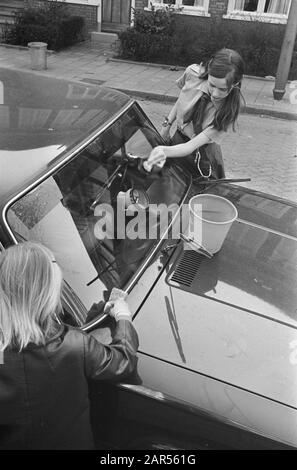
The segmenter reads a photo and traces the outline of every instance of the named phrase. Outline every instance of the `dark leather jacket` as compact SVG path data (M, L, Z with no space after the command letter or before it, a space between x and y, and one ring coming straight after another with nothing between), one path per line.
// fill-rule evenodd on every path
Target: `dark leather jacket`
M121 320L116 323L112 344L106 347L91 336L73 328L63 328L59 334L44 346L29 345L21 352L8 349L4 351L4 363L0 365L0 449L93 449L93 439L90 425L88 389L88 379L118 381L122 380L135 369L137 361L136 354L138 346L138 337L132 323L126 320Z

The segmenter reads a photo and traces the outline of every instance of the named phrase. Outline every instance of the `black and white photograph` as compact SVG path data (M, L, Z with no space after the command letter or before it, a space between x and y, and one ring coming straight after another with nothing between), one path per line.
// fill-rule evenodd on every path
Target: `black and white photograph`
M90 458L98 465L118 465L130 468L146 465L201 465L219 451L297 450L297 0L0 0L0 453L20 451L84 451L82 463Z

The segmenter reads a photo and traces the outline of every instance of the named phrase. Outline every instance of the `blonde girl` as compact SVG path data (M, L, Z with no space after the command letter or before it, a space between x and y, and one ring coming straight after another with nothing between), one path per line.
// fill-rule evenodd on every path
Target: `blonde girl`
M138 336L131 322L131 314L128 306L124 300L116 300L109 303L109 312L115 322L112 344L104 345L91 336L78 329L61 325L57 320L57 315L61 310L62 272L52 252L45 247L35 243L27 242L9 248L0 254L0 348L3 360L0 366L0 449L92 449L94 445L90 422L90 413L88 379L117 381L124 380L135 370L137 360Z

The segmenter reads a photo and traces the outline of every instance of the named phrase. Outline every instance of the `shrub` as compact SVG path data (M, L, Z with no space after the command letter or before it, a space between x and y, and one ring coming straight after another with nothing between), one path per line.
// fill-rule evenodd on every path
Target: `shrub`
M278 28L259 21L240 22L235 20L223 21L208 20L204 18L199 21L188 21L187 17L175 15L168 11L161 11L157 10L150 12L135 12L135 22L134 27L122 32L119 37L120 41L120 47L119 52L121 57L142 61L149 61L173 65L185 66L191 63L205 61L216 51L224 47L236 49L242 56L246 64L245 74L262 76L269 75L275 76L277 68L284 31L284 28ZM289 79L296 79L297 61L297 54L294 52Z
M141 61L169 62L176 59L180 50L180 46L174 33L174 18L170 10L153 10L150 14L140 11L134 11L134 27L121 32L119 35L120 43L120 51L121 57L133 59Z
M134 28L137 32L149 34L155 34L172 35L174 32L174 17L170 10L161 10L152 8L152 11L148 14L142 11L133 9L134 23Z
M51 1L39 6L30 5L16 13L13 25L6 28L4 35L4 43L26 46L30 41L39 41L47 43L49 49L59 50L64 47L70 46L83 38L84 18L77 16L70 16L67 11L67 6L57 1Z
M83 39L83 31L85 23L83 18L79 16L70 16L65 18L61 21L59 30L60 36L60 43L57 48L67 47Z
M122 51L121 56L123 58L144 61L153 61L158 63L163 62L169 63L175 59L175 55L178 54L179 46L175 38L164 34L144 34L134 30L120 32L120 38Z

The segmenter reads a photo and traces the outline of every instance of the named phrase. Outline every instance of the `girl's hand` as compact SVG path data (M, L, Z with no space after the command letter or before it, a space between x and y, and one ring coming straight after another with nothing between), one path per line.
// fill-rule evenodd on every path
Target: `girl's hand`
M104 309L104 313L106 313L113 317L117 322L121 319L131 320L132 318L132 314L130 311L129 306L126 301L122 298L117 298L119 299L108 301L106 304Z
M151 152L147 160L147 163L150 165L154 165L160 163L164 163L164 162L166 159L166 155L162 147L163 146L156 146Z
M149 172L152 170L153 165L156 165L162 167L164 164L166 160L166 156L162 147L160 146L156 146L151 152L148 158L143 164L145 170Z

